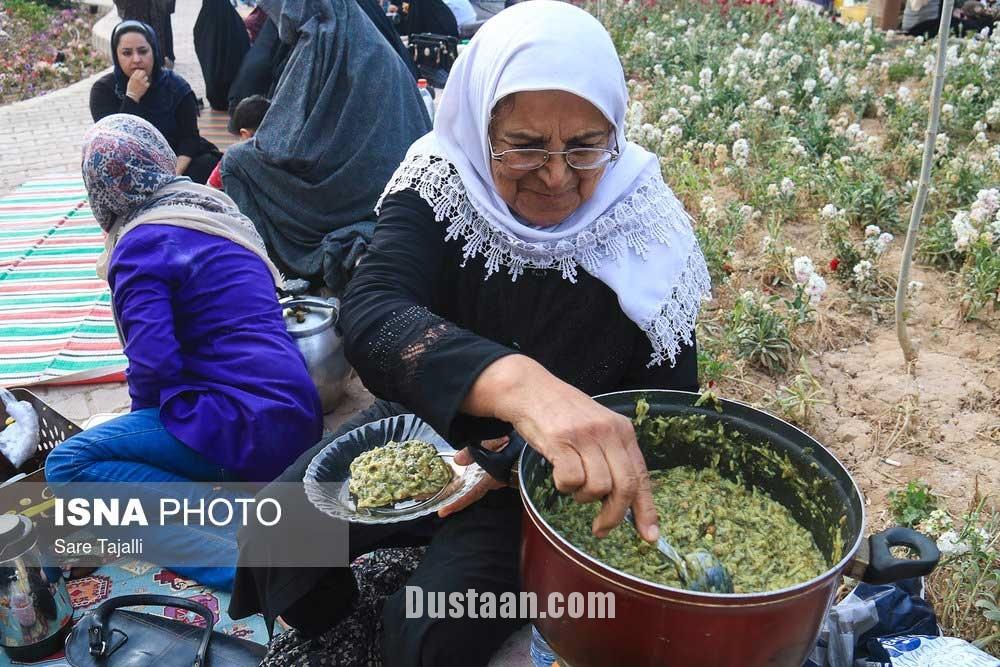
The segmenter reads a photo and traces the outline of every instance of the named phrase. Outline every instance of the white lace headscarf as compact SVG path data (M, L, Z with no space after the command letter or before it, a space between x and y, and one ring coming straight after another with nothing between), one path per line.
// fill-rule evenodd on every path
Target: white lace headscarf
M413 188L432 206L438 219L450 221L446 237L463 239L465 258L485 256L487 277L504 267L513 281L527 268L558 269L566 280L575 281L579 266L613 289L625 314L646 332L653 347L651 364L674 363L682 343L690 344L701 301L710 295L709 276L686 211L662 179L657 156L626 140L624 122L629 98L623 72L610 36L594 17L573 5L552 0L531 0L504 10L481 28L452 69L435 118L434 131L414 143L382 196ZM621 157L607 167L593 195L562 223L548 229L529 226L518 220L496 190L491 172L488 133L493 107L504 97L519 91L559 90L575 94L597 107L614 126Z

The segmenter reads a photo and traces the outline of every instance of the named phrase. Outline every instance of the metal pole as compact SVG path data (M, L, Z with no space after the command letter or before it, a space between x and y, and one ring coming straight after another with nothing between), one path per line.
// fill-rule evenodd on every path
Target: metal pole
M916 361L918 351L910 339L905 319L905 307L908 290L910 270L913 254L930 184L930 178L939 123L942 91L946 73L947 50L954 0L943 0L938 37L937 59L930 102L930 116L926 132L924 150L918 186L910 219L901 262L895 300L895 312L897 335L907 365Z

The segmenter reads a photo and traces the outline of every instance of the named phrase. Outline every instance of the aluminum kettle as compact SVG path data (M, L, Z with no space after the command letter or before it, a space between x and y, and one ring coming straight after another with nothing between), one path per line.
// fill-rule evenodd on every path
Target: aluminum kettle
M306 296L294 296L281 299L286 326L306 361L308 371L319 393L324 413L333 412L344 393L351 370L345 357L343 338L336 326L339 319L340 301L335 298L324 299Z
M50 656L61 649L72 625L73 612L69 595L58 568L43 568L41 555L37 546L37 534L31 520L24 516L13 514L0 515L0 610L0 644L11 660L26 662L34 662Z

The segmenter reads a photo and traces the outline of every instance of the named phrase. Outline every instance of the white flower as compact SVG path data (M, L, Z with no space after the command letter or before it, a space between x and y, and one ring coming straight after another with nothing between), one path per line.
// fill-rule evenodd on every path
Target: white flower
M916 298L919 294L924 286L922 282L918 281L909 281L907 289L907 294L910 299Z
M935 151L936 155L945 155L948 151L950 140L947 134L943 133L939 133L936 138Z
M805 286L805 292L810 298L810 303L814 305L820 302L827 289L827 284L824 278L816 273L814 273L809 276Z
M752 107L753 109L761 111L769 111L773 110L773 106L766 96L762 96L753 102Z
M735 141L732 146L732 157L739 167L745 167L749 158L750 150L750 145L748 140L742 138Z
M959 211L953 220L952 225L952 231L956 238L955 245L955 249L960 252L964 252L978 236L977 232L971 223L968 212L963 211Z
M793 266L796 282L803 284L807 282L811 276L815 274L815 269L811 258L807 256L801 256L794 259Z
M874 235L866 237L864 245L874 257L879 257L887 251L889 245L894 238L892 234L885 232L874 236ZM879 228L874 226L868 226L873 227L877 230ZM866 235L868 230L866 228Z
M908 87L904 86L900 86L897 91L897 95L902 102L906 103L912 100L912 92Z
M766 190L768 196L773 198L779 196L781 192L778 184L774 183L768 184L767 191Z
M820 210L819 214L822 219L829 220L834 220L839 217L841 212L836 206L831 203L829 203Z
M980 225L994 217L1000 207L1000 190L994 188L980 190L977 194L977 198L971 208L969 216L973 223Z
M949 530L939 536L937 540L937 546L941 553L946 556L958 556L969 552L972 548L966 543L960 541L958 533L954 530Z
M950 117L954 115L955 109L953 105L949 104L944 104L941 108L941 114L946 117Z
M781 181L780 186L781 194L787 197L792 197L795 192L795 184L793 180L788 177L784 177Z
M858 143L865 138L865 134L862 130L860 125L856 123L851 123L844 132L844 135L847 140L852 143Z
M917 529L921 532L928 534L933 537L939 536L954 527L954 522L952 518L945 510L939 509L931 510L929 517L920 522Z
M732 136L739 138L741 133L741 124L737 121L735 121L729 125L726 131Z
M803 89L807 94L811 94L815 90L817 83L814 79L808 78L803 81Z
M876 225L867 225L864 231L866 239L878 235L881 233L881 229Z
M857 281L862 283L867 281L872 277L873 264L868 260L860 260L853 268L853 272Z
M821 69L819 75L820 79L825 83L830 81L835 77L832 71L829 67L825 66Z
M706 89L710 87L713 77L713 71L709 68L705 68L700 71L699 77L699 82L702 89Z
M681 138L683 134L683 129L676 125L672 125L667 129L666 134L671 138L675 140Z
M762 239L761 244L761 252L767 252L771 247L773 243L773 239L769 235L765 235Z

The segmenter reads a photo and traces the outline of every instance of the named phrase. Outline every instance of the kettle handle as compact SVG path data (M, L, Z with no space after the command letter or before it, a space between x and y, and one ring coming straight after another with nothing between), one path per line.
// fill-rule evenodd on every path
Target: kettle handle
M335 313L339 314L341 302L337 297L331 297L327 299L322 299L318 297L304 296L306 297L292 297L289 299L283 299L279 301L282 307L293 307L301 305L306 305L315 307L332 309Z

